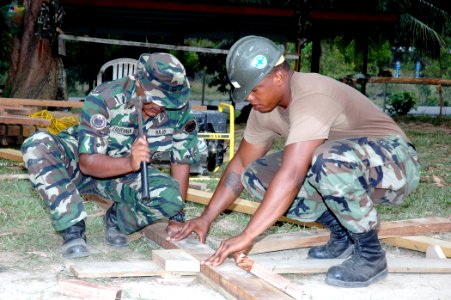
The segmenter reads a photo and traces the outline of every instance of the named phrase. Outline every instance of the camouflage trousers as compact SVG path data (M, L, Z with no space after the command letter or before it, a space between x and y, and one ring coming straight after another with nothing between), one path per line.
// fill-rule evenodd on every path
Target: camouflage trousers
M137 172L121 177L110 179L99 179L83 175L79 169L78 150L78 140L69 134L61 133L57 136L44 132L38 132L23 142L22 149L24 163L30 174L30 180L49 210L54 228L58 231L64 230L87 216L84 206L82 195L89 194L95 194L116 202L118 226L121 232L128 234L138 230L161 219L167 219L175 215L184 205L179 189L179 184L171 176L151 167L148 167L149 188L150 201L145 202L141 200L141 173Z
M315 150L311 166L300 190L286 214L288 217L305 222L311 222L317 220L326 210L330 210L337 217L341 224L351 232L356 233L366 232L377 227L378 219L377 212L374 205L381 203L399 204L411 193L417 188L419 181L419 161L414 147L399 136L391 136L386 138L372 139L363 137L331 141L327 141ZM248 166L242 176L243 185L248 192L261 201L276 171L280 168L282 160L282 152L276 152L257 160Z

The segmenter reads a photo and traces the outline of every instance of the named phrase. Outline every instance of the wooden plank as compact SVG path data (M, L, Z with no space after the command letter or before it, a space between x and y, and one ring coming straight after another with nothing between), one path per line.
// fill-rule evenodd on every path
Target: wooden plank
M59 289L60 293L65 296L74 297L81 299L87 299L110 300L121 299L121 289L105 285L101 285L96 283L73 279L69 279L65 280L58 280Z
M309 247L321 245L326 243L329 239L330 234L328 230L304 230L299 232L286 233L282 234L275 234L269 235L265 237L258 237L249 252L249 254L253 254L292 249Z
M46 119L37 118L33 118L21 116L11 116L1 115L0 118L0 123L5 124L9 124L28 125L49 126L51 123L51 121Z
M21 106L26 105L30 106L53 107L63 107L80 108L82 107L84 102L66 101L51 100L39 99L32 99L10 98L1 98L0 96L0 105L13 106Z
M430 237L424 236L403 236L401 237L384 238L380 240L386 244L422 252L427 252L428 247L436 245L440 246L446 256L447 257L451 258L451 242Z
M207 183L201 182L195 182L191 180L190 180L189 184L189 188L197 190L199 190L203 191L207 189Z
M37 129L35 126L29 125L22 125L22 133L23 137L28 137L34 133Z
M164 271L157 263L150 261L132 261L100 262L81 262L73 264L69 267L70 272L78 278L96 278L129 277L145 277L187 275L196 275L197 272Z
M281 259L252 257L256 262L276 273L287 274L302 274L325 273L332 266L343 263L343 259ZM390 273L440 273L447 274L451 273L451 259L440 260L436 259L418 258L407 257L405 258L397 258L387 257L388 269Z
M29 179L29 175L27 174L3 174L1 175L0 176L0 181L3 180L12 180L25 179Z
M282 276L276 273L270 269L266 268L258 263L257 263L247 256L243 254L240 254L239 258L243 268L251 271L249 272L260 278L291 296L297 299L301 299L303 292L298 285L294 283Z
M386 222L382 222L379 231L378 229L379 238L402 236L415 235L421 235L425 233L451 232L451 217L431 217L427 218L420 218L404 220Z
M50 111L50 114L56 119L58 119L66 117L72 117L78 120L80 116L80 114L78 113L67 112L61 111Z
M22 154L20 151L20 150L5 148L1 149L0 150L0 158L11 160L19 162L23 162Z
M239 198L227 208L227 210L249 214L254 214L258 207L259 207L260 203ZM187 194L187 201L190 201L196 203L207 205L212 197L213 193L205 191L189 188ZM282 216L279 221L292 223L304 226L310 227L314 225L321 228L321 225L314 223L306 223L296 220Z
M165 271L172 271L195 272L200 272L200 262L195 258L191 255L185 251L181 249L163 249L159 250L152 250L152 260Z
M316 246L326 243L329 238L329 230L320 230L312 232L310 231L304 230L299 232L286 233L282 234L275 234L260 238L253 246L249 253L261 253L282 250L299 248ZM387 222L382 222L378 231L378 237L381 238L410 235L421 235L426 233L445 232L451 232L451 222L450 218L431 217Z
M11 136L16 137L21 136L21 126L17 125L8 125L7 127L6 136Z
M36 112L40 110L41 109L35 106L27 106L23 107L15 106L1 106L1 107L4 112L5 113L9 115L16 115L27 116L32 113Z
M229 294L236 298L245 300L254 299L270 300L277 299L291 299L293 298L259 278L237 267L232 259L228 259L220 266L216 267L205 265L201 265L201 274L217 286L219 290L223 289ZM173 242L167 240L167 234L165 230L166 226L166 222L158 222L147 227L142 230L144 236L154 241L166 249L183 249L199 260L204 260L214 253L214 250L204 244L202 244L191 236L181 241Z
M368 78L368 83L386 83L409 84L414 84L435 85L450 86L451 84L451 79L433 78L420 78L400 77L372 77Z
M27 106L50 107L58 107L75 108L79 108L83 107L84 101L67 101L63 100L59 101L57 100L35 99L8 98L4 98L0 97L0 106L14 106L18 107L23 106ZM194 110L206 110L207 106L198 105L200 106L193 105L192 108Z
M446 256L440 246L436 245L432 245L434 246L429 246L426 251L426 258L431 259L442 259L440 260L446 259Z

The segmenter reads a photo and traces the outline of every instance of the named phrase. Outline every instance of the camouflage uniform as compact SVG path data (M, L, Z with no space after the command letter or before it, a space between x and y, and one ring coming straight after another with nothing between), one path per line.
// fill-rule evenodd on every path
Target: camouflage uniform
M86 214L83 204L82 194L96 194L116 202L118 227L122 233L132 233L158 220L173 217L184 205L177 181L167 174L148 164L149 193L151 200L147 202L141 201L141 175L140 171L109 179L99 179L83 175L79 168L79 154L103 154L113 157L125 157L130 155L132 145L138 136L137 112L130 99L137 96L134 75L129 77L105 83L94 89L87 97L81 113L80 124L60 133L56 136L43 132L38 132L26 140L22 147L25 165L29 171L31 181L50 211L53 225L57 231L63 230L85 218ZM175 105L171 108L166 101L165 111L145 121L144 129L151 152L151 159L168 151L171 163L192 164L198 159L197 142L197 130L191 112L191 108L188 102L189 84L187 90L182 93L185 98L182 108ZM140 78L143 87L155 97L155 103L160 104L158 91L150 86L161 83ZM146 72L141 65L141 72Z
M303 185L286 215L291 218L307 222L315 221L329 208L338 219L343 226L353 233L367 232L377 226L377 214L374 204L381 203L400 204L406 196L415 190L419 182L419 161L414 147L399 136L391 136L386 138L371 139L366 137L327 141L315 150L311 166L308 172ZM249 165L243 174L242 181L245 188L254 196L261 201L275 173L281 165L282 159L282 151L267 155Z

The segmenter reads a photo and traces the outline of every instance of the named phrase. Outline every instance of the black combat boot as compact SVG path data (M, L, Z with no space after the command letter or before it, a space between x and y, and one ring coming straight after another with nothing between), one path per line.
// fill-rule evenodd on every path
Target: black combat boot
M107 211L104 217L105 233L105 240L108 245L115 247L124 247L128 246L128 238L126 234L121 233L117 227L116 207L116 203L113 204Z
M344 287L365 287L386 277L388 273L387 263L386 261L385 252L382 248L378 238L376 230L371 230L371 231L359 234L350 234L354 242L354 254L340 265L331 267L328 271L326 277L326 283L333 285Z
M327 227L330 231L330 238L326 245L319 246L310 248L308 254L310 258L322 259L345 258L349 257L353 250L353 244L351 239L347 231L329 211L326 211L315 221Z
M60 232L63 237L64 242L62 248L62 254L64 258L72 259L74 258L85 257L89 255L89 252L86 243L85 228L86 228L84 219Z
M172 217L169 218L170 221L175 221L181 223L185 223L186 218L185 214L184 209L181 209L177 214Z

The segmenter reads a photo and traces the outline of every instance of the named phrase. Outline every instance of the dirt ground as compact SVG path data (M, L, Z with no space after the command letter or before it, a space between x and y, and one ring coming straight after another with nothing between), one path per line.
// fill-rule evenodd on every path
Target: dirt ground
M346 300L369 299L373 300L394 299L419 299L442 300L451 299L451 274L391 274L383 281L366 288L347 289L330 286L324 282L325 274L305 275L283 275L293 282L297 283L304 292L302 299L321 299ZM2 253L0 257L0 299L31 299L55 299L62 300L79 299L61 295L59 291L58 280L73 278L68 266L76 261L67 260L62 263L52 263L45 265L34 266L28 270L13 267L19 263L17 255L13 253ZM148 300L153 299L159 300L172 299L206 299L210 300L231 299L217 291L196 276L183 276L179 277L144 277L101 279L84 279L98 284L113 286L122 290L122 299L144 299ZM306 258L307 249L296 249L256 255L254 257L258 262L258 258L272 258L277 257L285 259ZM424 253L384 245L388 257L425 257ZM90 246L90 252L102 251L108 251L107 246ZM143 257L129 257L130 260L143 259ZM89 257L79 261L94 261ZM448 241L451 235L447 234L445 237Z

